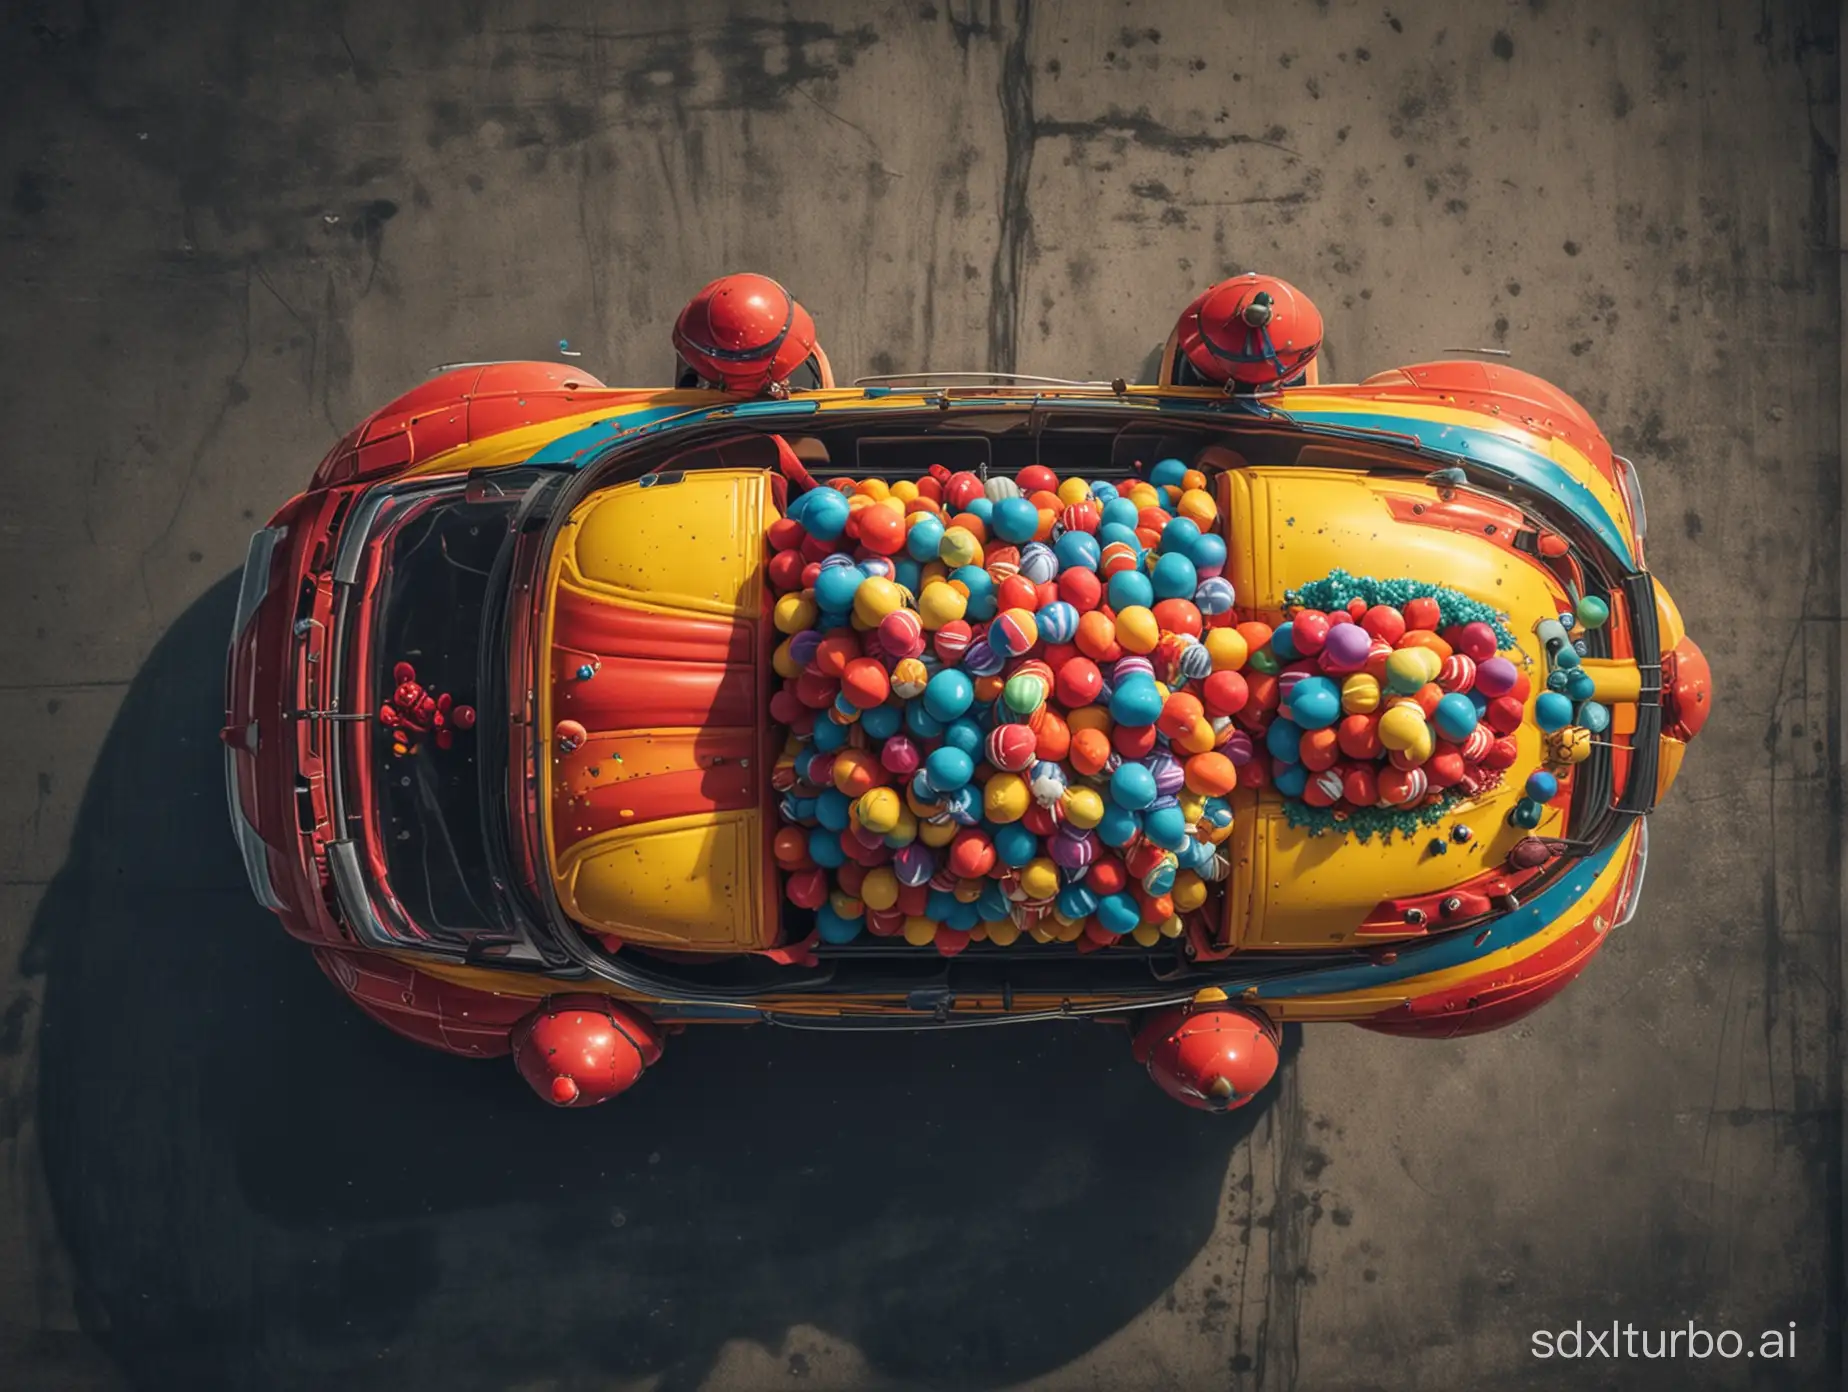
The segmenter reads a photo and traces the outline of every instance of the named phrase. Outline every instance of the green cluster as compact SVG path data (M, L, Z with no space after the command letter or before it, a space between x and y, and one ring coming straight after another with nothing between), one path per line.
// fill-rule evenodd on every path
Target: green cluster
M1284 593L1289 605L1327 612L1343 608L1356 597L1371 605L1384 605L1401 609L1412 599L1427 597L1438 603L1442 627L1458 626L1472 622L1484 622L1495 631L1498 647L1505 650L1515 645L1515 636L1507 624L1508 616L1453 589L1412 579L1379 580L1372 577L1356 577L1339 568L1322 579Z
M1305 830L1311 837L1333 832L1364 842L1377 835L1384 841L1390 841L1394 835L1409 839L1442 819L1458 799L1456 794L1447 790L1441 800L1411 808L1370 808L1348 809L1344 818L1337 818L1335 809L1314 807L1298 799L1285 797L1282 802L1286 820L1292 827Z

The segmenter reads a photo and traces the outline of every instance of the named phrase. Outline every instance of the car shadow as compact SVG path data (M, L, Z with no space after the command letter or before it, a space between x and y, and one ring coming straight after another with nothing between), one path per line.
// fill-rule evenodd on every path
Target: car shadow
M1204 1117L1168 1102L1131 1063L1122 1031L1090 1024L882 1036L710 1028L679 1037L635 1092L593 1113L551 1111L530 1096L507 1062L469 1062L422 1050L364 1019L251 899L226 823L220 746L222 656L236 591L228 576L172 626L130 688L86 791L69 856L32 924L25 969L44 978L38 1121L58 1231L78 1273L83 1324L142 1387L504 1386L516 1381L662 1373L663 1388L695 1388L731 1339L781 1349L790 1329L809 1325L853 1343L879 1377L969 1388L1024 1378L1060 1365L1103 1340L1160 1297L1213 1233L1230 1156L1261 1117L1264 1100L1229 1118Z

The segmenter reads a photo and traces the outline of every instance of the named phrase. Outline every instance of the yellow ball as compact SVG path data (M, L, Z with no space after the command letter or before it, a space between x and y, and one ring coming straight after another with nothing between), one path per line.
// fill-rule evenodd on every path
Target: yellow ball
M1095 729L1107 733L1113 728L1113 721L1106 707L1099 705L1090 705L1070 710L1066 716L1066 722L1070 731L1075 734L1083 730Z
M967 610L967 596L961 588L944 581L935 581L925 585L918 599L918 612L924 628L928 631L934 631L953 621L963 618Z
M1013 944L1020 935L1020 928L1010 920L1003 919L983 923L979 926L985 930L988 941L1003 947Z
M1158 926L1158 931L1161 937L1172 939L1180 937L1184 931L1184 924L1178 915L1172 915Z
M1569 725L1548 736L1546 742L1547 757L1550 762L1575 765L1588 758L1593 746L1592 736L1587 728Z
M1349 675L1343 682L1341 688L1341 707L1346 714L1367 714L1378 708L1381 698L1380 685L1373 676L1363 672Z
M1085 829L1093 828L1100 822L1105 810L1104 800L1097 790L1083 786L1072 786L1067 789L1062 800L1065 817L1072 825Z
M945 565L953 569L972 564L979 564L983 555L983 548L972 532L962 526L952 526L945 530L939 546L939 557Z
M1084 932L1084 920L1080 920L1069 923L1058 923L1053 935L1056 940L1063 943L1075 942Z
M1075 505L1086 500L1090 493L1088 482L1078 477L1068 477L1061 482L1056 490L1061 502L1068 506Z
M1178 798L1179 806L1185 821L1191 826L1205 813L1205 800L1202 795L1183 789Z
M944 810L941 800L923 798L917 793L915 781L907 783L904 794L907 807L918 819L928 819L938 815Z
M1035 857L1020 872L1021 886L1028 899L1034 901L1048 900L1055 897L1059 888L1059 873L1056 865L1049 857Z
M885 844L895 850L909 844L917 838L919 823L917 818L907 806L901 809L896 825L884 837Z
M1209 529L1217 519L1217 506L1210 494L1201 489L1184 490L1178 502L1179 515L1192 519L1203 531Z
M1184 730L1181 735L1173 739L1174 746L1187 754L1199 754L1211 751L1216 744L1216 733L1210 721L1203 717Z
M883 836L894 829L904 808L898 791L888 787L876 787L863 794L855 805L860 824L867 831Z
M935 920L924 916L910 916L905 919L902 930L903 937L908 944L919 947L930 945L934 940L938 926Z
M1421 741L1430 739L1429 727L1420 711L1414 704L1392 706L1381 715L1378 728L1379 739L1385 748L1392 751L1408 751L1414 749Z
M1387 687L1398 695L1414 693L1434 675L1427 670L1426 658L1436 656L1429 649L1419 648L1397 649L1387 657L1385 666Z
M1243 669L1250 653L1245 638L1232 627L1209 630L1203 640L1215 671Z
M952 895L958 902L973 903L980 897L985 888L987 881L983 879L961 878L957 882Z
M1207 896L1207 885L1195 871L1181 870L1176 875L1169 895L1177 912L1190 912L1201 907ZM867 889L863 884L863 897ZM868 902L872 903L869 895Z
M887 578L875 576L864 579L855 591L853 603L854 619L870 627L875 626L887 615L904 606L906 592L897 583Z
M919 493L916 484L909 480L899 480L891 485L890 496L906 506L918 499Z
M773 622L778 631L787 634L794 634L814 626L819 610L813 599L807 593L790 593L780 597L776 602L773 614Z
M1160 640L1159 627L1151 611L1141 605L1131 605L1117 612L1115 631L1116 639L1125 651L1134 654L1146 654L1153 651Z
M835 889L829 896L830 907L843 918L852 918L861 916L864 912L864 905L862 901L840 889Z
M1042 924L1035 926L1029 930L1029 934L1035 942L1043 944L1052 942L1056 940L1055 931Z
M1136 943L1144 947L1152 947L1159 941L1161 935L1156 924L1148 923L1140 923L1132 931L1131 936Z
M888 497L891 491L884 480L876 478L867 478L859 481L855 488L855 492L870 499L875 502L881 501Z
M1138 509L1153 507L1165 507L1166 499L1148 482L1139 482L1131 486L1125 495Z
M952 819L939 822L926 820L919 823L919 838L925 845L938 848L950 844L960 829Z
M983 789L983 810L985 818L998 825L1018 821L1025 813L1031 801L1030 787L1026 779L1017 773L997 773L989 778Z
M862 881L861 898L869 909L877 911L889 910L896 905L899 889L899 883L893 870L887 866L879 866L868 871Z
M790 652L790 642L786 640L779 644L773 653L772 666L778 676L790 679L800 676L803 669L802 664L796 662Z

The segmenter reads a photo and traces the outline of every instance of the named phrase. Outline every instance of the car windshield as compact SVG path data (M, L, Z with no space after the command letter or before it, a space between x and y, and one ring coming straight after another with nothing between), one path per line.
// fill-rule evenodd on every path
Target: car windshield
M493 756L494 745L484 745L481 728L457 729L457 708L473 708L485 694L479 691L485 612L502 612L491 600L493 585L505 585L506 569L495 564L507 544L521 495L515 491L477 499L459 492L417 506L395 528L375 599L372 687L397 706L420 704L403 682L414 682L428 699L448 705L444 729L375 724L372 742L378 832L392 891L411 923L435 938L475 936L502 922L496 906L477 759ZM416 724L434 724L426 713ZM504 641L497 631L488 642Z

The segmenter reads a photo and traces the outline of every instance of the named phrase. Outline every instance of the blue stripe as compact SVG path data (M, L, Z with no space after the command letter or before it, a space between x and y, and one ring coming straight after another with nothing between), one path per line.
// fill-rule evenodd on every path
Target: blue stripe
M669 417L685 415L690 408L683 406L644 407L613 415L591 425L563 435L543 446L525 462L534 465L581 466L591 452L602 449L624 432L632 432Z
M1519 944L1549 927L1578 904L1620 850L1627 852L1634 838L1624 835L1609 847L1569 868L1553 885L1517 909L1491 921L1487 940L1477 946L1482 929L1460 931L1428 944L1399 947L1397 960L1387 965L1352 966L1310 971L1262 981L1217 983L1231 995L1255 985L1259 999L1275 999L1351 993L1465 965Z
M1376 431L1416 439L1421 447L1494 472L1564 506L1616 555L1627 569L1634 569L1634 558L1623 531L1594 494L1558 462L1486 429L1363 412L1290 410L1291 421L1321 433L1343 434L1357 430Z

